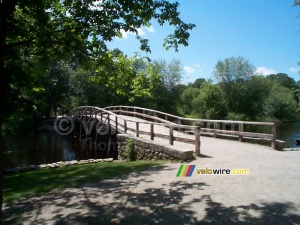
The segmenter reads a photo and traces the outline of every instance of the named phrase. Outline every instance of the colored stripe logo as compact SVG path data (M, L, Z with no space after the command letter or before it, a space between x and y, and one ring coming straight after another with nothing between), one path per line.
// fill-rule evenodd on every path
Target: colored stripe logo
M177 173L176 177L191 177L196 166L197 165L181 165Z

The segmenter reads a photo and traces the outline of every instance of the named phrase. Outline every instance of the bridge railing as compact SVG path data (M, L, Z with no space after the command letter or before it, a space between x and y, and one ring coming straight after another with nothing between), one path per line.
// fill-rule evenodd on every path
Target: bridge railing
M188 125L177 124L168 122L164 122L157 119L156 120L161 122L136 121L136 120L127 119L109 110L97 107L89 106L80 106L75 109L71 110L68 115L74 118L80 119L84 119L89 122L92 118L93 119L99 120L109 125L107 127L114 127L118 131L126 134L129 131L133 132L136 137L138 137L142 134L149 135L151 140L154 140L154 137L168 139L170 145L174 145L174 141L189 143L195 145L195 151L196 155L200 156L200 127L195 125L194 126ZM194 139L177 136L173 129L181 129L190 130L194 135ZM155 126L168 127L169 131L168 135L156 132L155 130ZM144 129L140 129L140 124L149 124L149 131L145 131ZM132 127L128 126L129 122L130 123L136 124Z
M266 122L240 121L226 120L218 120L200 119L186 118L170 114L155 110L140 107L128 106L112 106L104 108L118 114L122 114L139 117L145 119L149 119L166 123L175 124L189 124L193 126L199 125L201 127L200 134L207 135L215 137L222 136L236 137L240 142L244 139L255 139L266 140L270 141L272 148L276 148L276 123ZM245 131L246 125L255 127L262 126L268 129L267 131L259 132L253 132Z

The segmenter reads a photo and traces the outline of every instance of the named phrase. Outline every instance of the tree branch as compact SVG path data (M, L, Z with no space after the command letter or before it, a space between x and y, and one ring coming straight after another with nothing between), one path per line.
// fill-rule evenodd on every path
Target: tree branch
M58 33L65 32L73 30L80 28L81 27L73 27L71 28L67 28L59 30L55 30L47 32L42 35L37 36L27 40L21 41L6 45L7 50L8 49L12 49L12 48L28 44L32 44L36 42L33 41L41 37L52 36L54 34Z

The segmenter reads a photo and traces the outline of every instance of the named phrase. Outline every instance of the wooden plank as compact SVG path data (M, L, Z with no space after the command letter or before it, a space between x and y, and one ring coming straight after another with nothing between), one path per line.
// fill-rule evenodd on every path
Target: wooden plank
M175 141L182 142L186 143L195 144L195 140L193 139L186 138L180 137L173 137L174 142Z

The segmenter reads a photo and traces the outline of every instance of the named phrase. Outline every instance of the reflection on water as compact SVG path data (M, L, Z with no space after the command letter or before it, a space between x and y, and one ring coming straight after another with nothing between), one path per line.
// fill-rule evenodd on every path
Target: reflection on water
M296 140L300 140L300 122L293 122L289 123L286 123L277 125L277 139L286 141L286 147L291 147L289 148L296 147L300 148L300 146L296 146Z
M52 132L32 133L28 133L13 135L7 135L4 139L5 150L4 159L4 168L21 167L32 165L37 165L62 161L103 158L111 157L116 158L116 151L117 153L116 145L111 145L109 154L107 151L107 145L105 141L98 146L94 143L88 143L84 140L78 140L78 138L67 136L62 136Z
M71 161L75 159L75 154L72 149L71 151L68 149L64 149L64 161Z
M22 166L35 165L54 162L61 161L69 157L70 154L75 154L74 150L73 150L71 141L66 137L61 136L54 133L22 133L24 134L12 135L8 135L4 138L5 150L5 157L4 164L5 167Z

